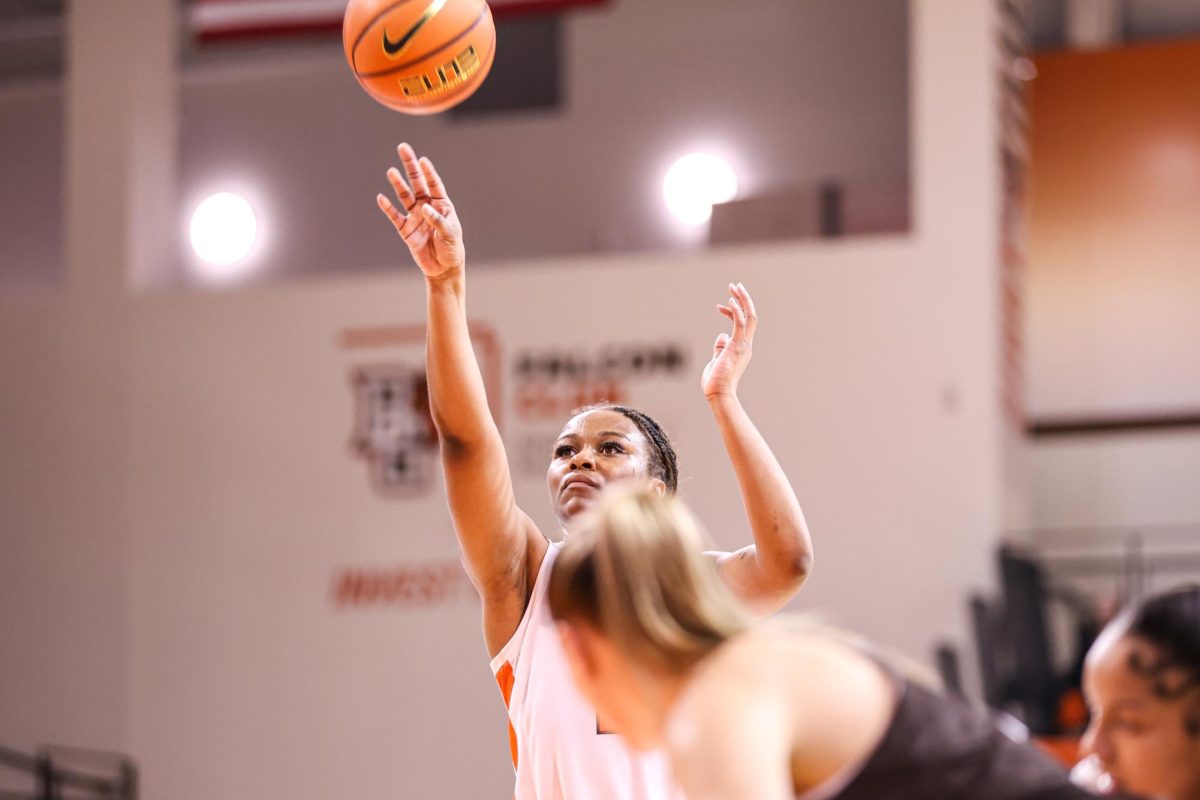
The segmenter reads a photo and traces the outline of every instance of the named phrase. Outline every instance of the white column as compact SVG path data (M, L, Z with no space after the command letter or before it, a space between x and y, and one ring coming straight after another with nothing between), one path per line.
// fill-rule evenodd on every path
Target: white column
M952 522L939 539L930 536L918 544L930 558L952 567L955 576L945 597L945 618L937 621L936 630L960 632L953 642L962 658L962 671L969 690L974 690L978 671L969 634L968 593L992 588L995 544L1004 525L1005 486L1000 374L999 238L1001 183L998 148L1000 125L997 36L1000 20L994 0L913 0L910 7L911 174L914 237L922 266L907 278L913 292L926 293L921 312L942 331L933 365L948 423L939 440L928 442L929 451L954 459L956 474L970 477L955 496L930 498Z
M123 295L127 287L152 285L174 260L178 229L175 183L178 140L177 86L178 58L178 3L172 0L72 0L67 27L66 261L72 294L93 302Z
M46 426L45 445L53 454L39 478L49 497L47 544L51 606L38 614L48 622L38 646L48 657L39 690L44 711L35 731L38 740L125 750L131 744L129 668L133 638L129 591L135 561L129 529L129 510L137 495L128 478L131 424L129 381L131 286L146 283L171 263L178 229L175 212L177 0L73 0L68 11L65 92L65 255L68 287L43 351L54 366L43 389L47 400L30 421Z

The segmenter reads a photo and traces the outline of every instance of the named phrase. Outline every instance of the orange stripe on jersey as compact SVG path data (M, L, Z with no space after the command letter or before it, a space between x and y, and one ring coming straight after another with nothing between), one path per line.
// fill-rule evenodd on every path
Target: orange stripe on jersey
M511 663L505 662L501 668L496 672L496 679L502 694L506 709L509 708L511 696L515 681L514 671ZM509 735L511 755L514 769L518 766L518 747L516 733L510 718L509 725Z

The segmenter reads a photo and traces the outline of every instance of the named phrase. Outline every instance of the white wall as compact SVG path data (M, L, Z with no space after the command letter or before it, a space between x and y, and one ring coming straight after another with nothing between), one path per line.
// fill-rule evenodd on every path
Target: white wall
M373 495L362 463L347 452L353 417L348 371L363 360L419 358L419 347L350 352L337 344L344 328L422 321L422 287L395 248L373 277L301 283L223 293L147 294L91 312L119 324L104 345L118 347L112 378L121 387L95 409L75 382L90 371L68 359L91 329L58 299L26 310L4 297L4 367L15 377L2 383L3 500L4 569L25 581L0 580L1 641L26 655L0 661L0 684L23 710L0 720L0 742L63 741L128 749L142 765L147 797L480 797L506 791L511 779L501 703L486 666L476 602L465 592L431 605L339 609L331 600L331 580L344 567L439 563L456 551L438 491L401 501ZM512 354L555 342L587 352L604 342L680 342L690 355L684 375L630 384L630 399L661 418L680 444L686 495L725 547L746 541L735 486L696 383L721 319L711 310L729 280L745 281L758 301L763 322L742 397L789 471L809 515L817 547L816 572L795 603L924 658L942 637L966 646L965 593L989 583L991 547L1003 523L996 315L996 218L990 4L919 0L913 4L916 228L912 237L674 255L493 264L471 275L471 317L495 328L503 349L506 392L512 393ZM70 470L79 427L120 418L121 444ZM84 488L115 504L103 521L125 521L118 552L92 537L94 509L71 499ZM521 502L549 527L543 480L522 467L516 484ZM509 442L547 435L554 421L520 422L509 397L503 416ZM90 658L58 678L52 666L77 635ZM105 458L113 472L106 492L90 479ZM62 403L74 425L53 428L52 403Z
M123 530L113 525L115 507L123 502L123 466L115 462L110 431L117 413L108 394L95 385L106 361L80 340L79 310L63 303L30 298L5 301L0 317L0 538L0 743L25 749L42 742L123 744L128 706L124 691L130 635L124 581L128 571Z
M1131 529L1156 524L1200 524L1200 432L1161 432L1157 433L1039 440L1031 449L1031 498L1038 527L1126 527Z

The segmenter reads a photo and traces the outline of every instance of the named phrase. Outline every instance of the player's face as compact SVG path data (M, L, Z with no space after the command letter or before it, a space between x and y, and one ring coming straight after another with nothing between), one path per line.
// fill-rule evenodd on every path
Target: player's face
M1167 800L1189 800L1200 797L1200 736L1188 734L1187 719L1200 713L1200 686L1194 686L1177 698L1165 699L1154 692L1154 680L1131 667L1131 662L1153 665L1160 655L1151 644L1129 636L1102 636L1089 654L1085 665L1084 690L1093 716L1083 741L1083 751L1097 757L1118 788L1129 793ZM1181 686L1189 679L1184 670L1166 669L1159 678L1169 687Z
M547 479L552 504L560 521L565 522L590 506L607 483L626 478L642 478L648 476L651 444L632 421L621 413L605 409L599 409L579 414L568 422L554 444Z

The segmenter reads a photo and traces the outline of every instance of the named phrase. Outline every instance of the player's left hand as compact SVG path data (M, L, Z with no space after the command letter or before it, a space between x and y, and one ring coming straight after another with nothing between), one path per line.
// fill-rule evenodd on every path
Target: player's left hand
M724 332L718 335L714 345L712 358L704 368L701 379L701 387L706 397L710 399L723 395L735 396L739 381L751 358L753 338L757 323L757 316L752 299L743 285L730 283L729 287L730 299L727 305L718 305L717 310L733 322L732 335Z

